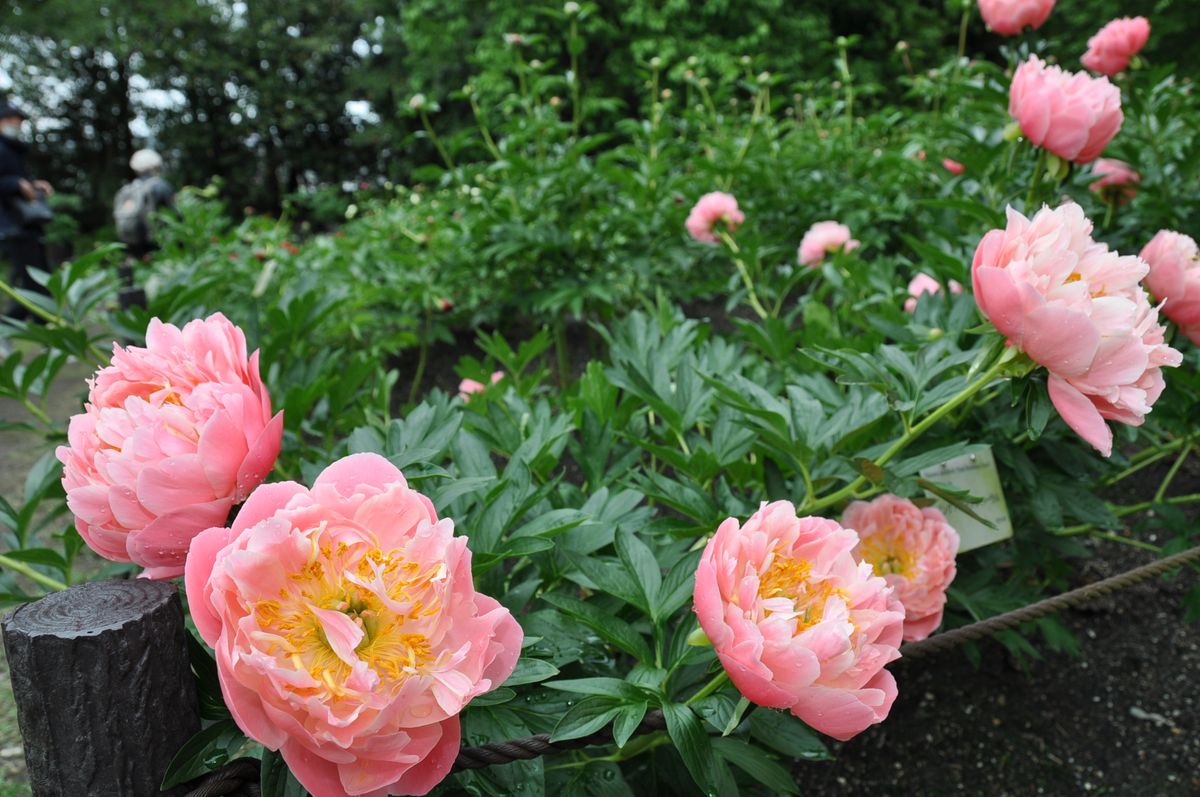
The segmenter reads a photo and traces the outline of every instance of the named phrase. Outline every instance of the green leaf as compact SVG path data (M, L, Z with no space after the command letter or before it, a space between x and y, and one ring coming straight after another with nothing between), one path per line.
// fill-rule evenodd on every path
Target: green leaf
M607 696L625 700L644 700L646 696L643 690L635 685L621 679L604 677L593 677L591 678L567 679L543 683L544 687L561 691L566 691L581 694Z
M262 758L260 780L261 797L307 797L308 793L299 783L289 769L280 754L274 751L264 750Z
M229 759L229 749L236 743L239 747L246 739L232 719L221 720L202 730L185 742L166 769L161 789L165 791L223 766Z
M809 760L831 760L832 756L816 733L801 721L790 714L782 711L763 708L758 708L749 717L751 735L763 743L790 758Z
M637 584L645 598L645 604L650 607L651 616L656 622L660 617L656 610L662 578L660 567L651 549L630 531L623 530L615 537L615 546L620 557L626 568Z
M642 722L648 707L648 702L642 702L623 706L614 721L613 734L614 741L619 748L624 747Z
M607 641L644 662L652 661L653 657L644 638L626 622L579 600L562 595L551 593L542 596L542 599L582 622Z
M604 727L620 713L622 706L610 697L590 696L581 700L569 709L559 721L551 734L551 743L588 736Z
M202 719L215 720L232 718L224 702L220 686L216 662L210 650L189 631L186 635L189 655L189 663L196 678Z
M713 751L710 738L704 731L700 720L689 706L669 703L662 707L669 735L671 739L696 783L706 794L717 794L712 757Z
M522 657L518 661L517 665L512 674L502 685L506 687L514 687L543 681L558 674L559 670L548 662L538 659Z
M712 740L713 748L720 757L737 767L776 794L799 794L790 772L767 754L757 747L737 738L725 737Z

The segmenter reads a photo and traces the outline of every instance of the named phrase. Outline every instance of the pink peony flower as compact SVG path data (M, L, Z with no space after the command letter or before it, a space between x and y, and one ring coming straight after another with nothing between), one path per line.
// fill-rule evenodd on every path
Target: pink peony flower
M459 397L465 401L469 400L471 396L478 393L482 393L488 386L474 379L465 379L460 382L459 389ZM503 371L496 371L491 374L490 380L490 384L495 384L501 380L504 375Z
M333 463L318 476L310 490L294 482L263 485L252 494L230 528L211 528L197 536L187 559L185 586L196 630L215 651L223 697L241 730L271 750L278 750L302 786L320 797L427 793L447 775L461 745L459 713L475 697L496 687L513 672L522 643L522 630L506 608L474 590L467 538L454 536L453 520L439 520L429 499L409 487L399 469L377 454L355 454Z
M979 9L984 22L990 30L1001 35L1012 36L1019 35L1027 26L1037 30L1044 24L1055 6L1055 0L979 0Z
M67 446L57 448L57 457L64 465L63 484L78 532L93 550L109 560L135 563L145 568L147 578L170 578L181 575L191 539L206 528L224 523L233 504L243 501L272 468L280 451L283 426L282 412L272 416L270 397L260 378L258 352L248 357L244 333L219 313L178 328L155 319L148 325L145 348L115 346L112 361L92 378L86 411L70 418Z
M911 501L886 493L870 502L855 501L848 506L842 518L843 525L858 532L861 541L853 553L857 559L871 564L876 575L881 576L894 590L905 611L903 640L914 641L926 638L940 625L946 600L946 591L956 574L955 558L960 542L958 535L937 508L919 508Z
M1090 190L1101 195L1106 201L1127 202L1133 199L1137 193L1137 187L1140 182L1140 175L1126 163L1120 160L1100 158L1093 164L1092 173L1099 178L1090 184Z
M820 264L828 253L839 251L850 252L860 247L860 242L852 238L850 229L846 225L833 221L822 221L814 224L803 237L798 251L798 259L801 265L814 267Z
M1111 455L1112 434L1104 419L1140 426L1165 386L1160 367L1180 365L1182 355L1164 343L1164 327L1158 323L1158 313L1139 284L1149 267L1136 256L1121 256L1091 238L1092 225L1078 205L1069 202L1056 209L1045 207L1030 219L1009 208L1007 229L990 231L980 242L973 261L974 295L982 312L1008 340L1049 371L1049 398L1068 425L1105 456Z
M915 311L920 296L925 293L935 294L940 292L941 286L934 278L922 272L912 279L907 288L909 296L904 305L905 312L911 313ZM952 294L961 294L963 289L962 285L954 280L950 280L949 285Z
M904 611L883 578L874 575L869 564L856 562L852 554L859 536L830 520L814 517L797 518L793 504L783 501L763 505L742 527L733 517L722 523L704 550L696 575L694 609L721 662L736 687L750 702L775 708L785 708L822 733L844 741L886 718L897 693L893 676L883 667L899 657Z
M1149 266L1149 273L1144 282L1155 298L1163 302L1162 310L1194 344L1200 345L1200 251L1195 240L1186 235L1167 230L1159 231L1139 255Z
M1124 117L1121 108L1120 91L1105 78L1093 78L1084 73L1069 73L1056 66L1048 66L1035 55L1018 67L1011 84L1009 110L1024 134L1036 146L1042 147L1059 157L1077 164L1087 164L1098 158L1121 127Z
M724 222L732 233L744 220L744 214L739 210L736 198L724 192L710 192L700 198L689 213L685 223L686 229L694 240L705 243L715 243L717 239L712 231L719 222Z
M1146 46L1151 30L1148 19L1139 16L1135 18L1122 18L1112 20L1088 40L1088 48L1081 61L1085 68L1109 76L1113 76L1125 70L1134 56Z
M961 176L966 170L965 166L961 163L949 158L945 158L942 163L943 167L953 175L956 176Z

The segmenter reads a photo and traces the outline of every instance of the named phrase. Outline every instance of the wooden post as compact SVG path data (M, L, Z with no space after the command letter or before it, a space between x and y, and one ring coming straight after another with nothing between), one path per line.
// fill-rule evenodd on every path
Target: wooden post
M174 584L139 579L103 581L79 585L18 608L1 623L33 797L150 797L158 794L165 770L179 749L200 727L198 700L189 661L181 603ZM177 788L165 794L181 796L186 790Z

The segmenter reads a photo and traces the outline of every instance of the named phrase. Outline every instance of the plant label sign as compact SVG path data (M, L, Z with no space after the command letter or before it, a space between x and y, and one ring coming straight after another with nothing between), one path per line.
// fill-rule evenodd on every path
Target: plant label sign
M991 527L944 500L935 496L935 504L945 515L949 523L960 535L960 553L1013 537L1013 530L992 449L987 446L980 451L951 459L919 471L922 478L966 492L982 501L969 505L977 515L991 523Z

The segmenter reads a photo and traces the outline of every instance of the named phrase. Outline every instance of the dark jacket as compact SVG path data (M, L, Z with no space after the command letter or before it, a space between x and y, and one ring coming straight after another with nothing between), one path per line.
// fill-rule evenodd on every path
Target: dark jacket
M22 142L0 137L0 239L14 237L37 232L23 228L12 208L12 201L21 197L20 180L29 178L25 162L28 145Z

